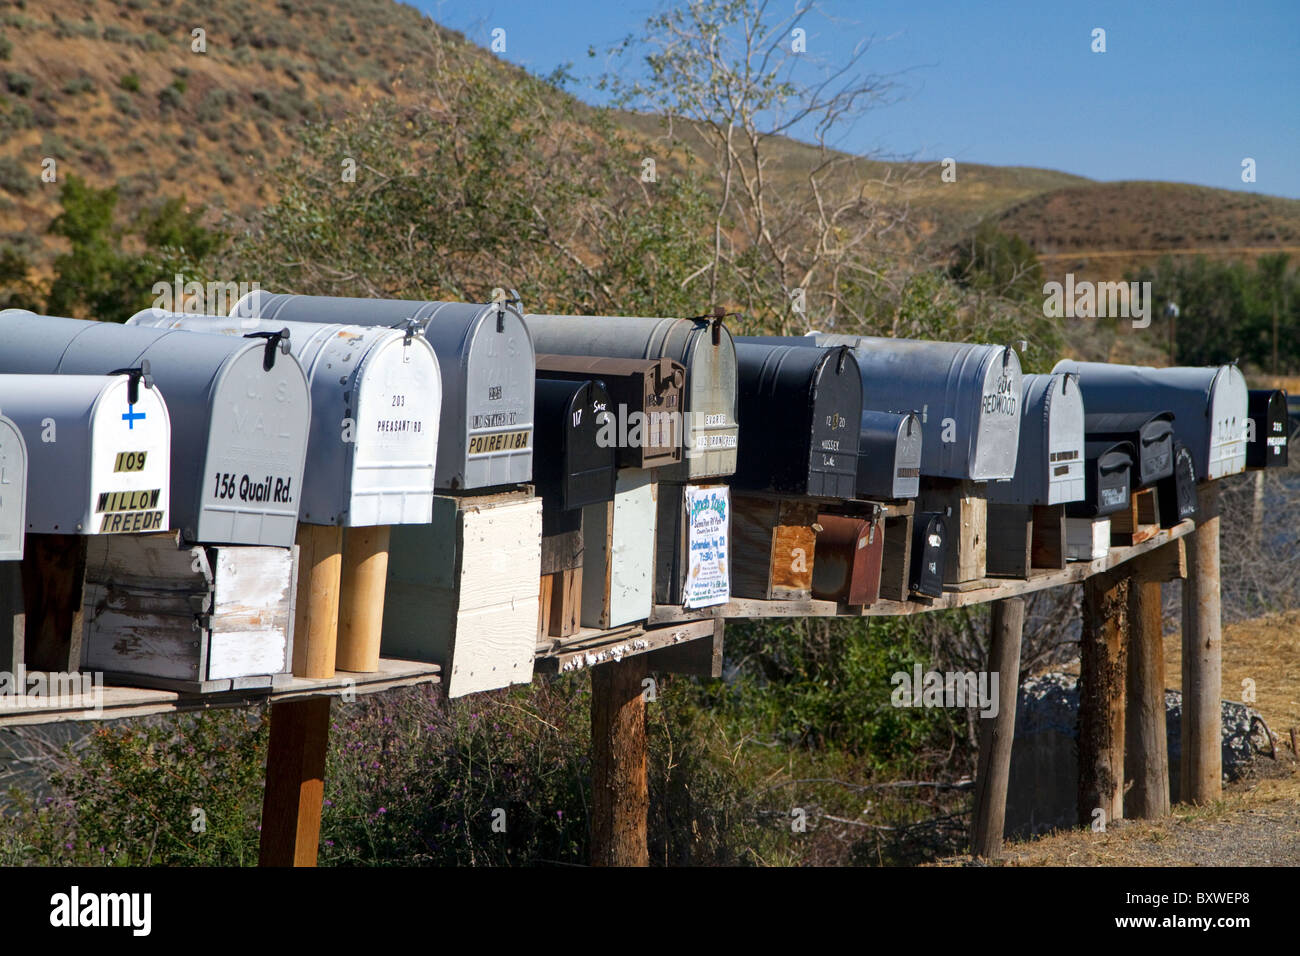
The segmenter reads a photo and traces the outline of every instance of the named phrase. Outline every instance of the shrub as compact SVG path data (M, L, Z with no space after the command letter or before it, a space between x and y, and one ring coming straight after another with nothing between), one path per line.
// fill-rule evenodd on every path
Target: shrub
M19 96L28 96L32 91L35 85L34 78L21 72L11 71L5 75L6 88L11 92Z
M134 73L126 73L119 80L119 87L124 90L131 93L138 93L141 87L140 78Z

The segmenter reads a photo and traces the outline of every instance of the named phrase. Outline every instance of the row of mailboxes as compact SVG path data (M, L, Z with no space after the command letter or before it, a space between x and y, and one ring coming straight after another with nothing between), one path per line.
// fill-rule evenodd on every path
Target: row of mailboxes
M1249 411L1245 378L1236 366L1155 368L1062 360L1053 371L1078 373L1088 414L1133 412L1135 408L1166 411L1173 415L1175 432L1191 451L1199 480L1213 480L1243 471L1246 466L1246 430Z
M1248 418L1253 424L1247 435L1248 446L1246 463L1248 468L1286 467L1288 463L1288 449L1290 429L1286 392L1277 390L1250 390L1248 394Z
M430 523L442 398L440 373L433 349L422 337L391 329L178 314L152 309L134 315L126 324L223 335L236 338L258 332L285 333L292 354L306 371L310 383L312 414L298 518L305 523L354 527Z
M376 326L417 329L432 346L440 367L442 394L436 484L440 490L460 492L529 482L533 466L534 347L518 309L504 303L474 304L291 295L254 292L240 300L231 312L233 318L259 318L273 325L289 321L344 325Z
M1018 458L1014 477L1007 481L990 482L987 488L988 501L1001 504L1049 506L1083 499L1085 495L1085 410L1077 376L1070 374L1034 375L1023 376L1022 407Z
M1150 487L1173 473L1174 416L1168 412L1132 412L1098 413L1088 412L1085 416L1085 432L1088 440L1095 442L1127 442L1133 457L1129 481L1134 489Z
M662 480L683 481L730 475L735 471L738 443L736 354L731 335L719 319L695 319L546 315L527 314L524 318L538 353L633 359L669 359L682 365L686 378L681 393L684 458L679 464L658 467Z
M738 416L741 426L753 430L739 448L736 471L730 483L740 489L836 499L850 499L855 496L863 386L857 364L848 348L814 350L787 345L741 339L735 344L738 372Z
M20 558L22 532L49 534L92 534L166 531L170 526L171 427L166 402L147 374L136 371L123 375L0 375L0 405L17 434L4 442L14 450L10 477L22 483L22 460L26 460L25 520L22 499L9 498L16 510L5 515L7 523L15 518L22 522L5 528L4 540L17 546Z
M307 379L301 367L277 338L234 339L221 336L197 336L187 332L44 316L18 310L0 311L0 373L102 375L148 363L159 393L165 396L172 427L169 501L173 526L179 527L187 540L208 543L270 544L286 547L294 542L311 413ZM132 419L139 429L148 419Z
M681 463L682 457L682 392L685 382L685 371L682 365L667 358L625 359L595 356L559 355L539 352L535 359L538 378L601 382L609 396L608 436L616 447L617 467L648 469Z

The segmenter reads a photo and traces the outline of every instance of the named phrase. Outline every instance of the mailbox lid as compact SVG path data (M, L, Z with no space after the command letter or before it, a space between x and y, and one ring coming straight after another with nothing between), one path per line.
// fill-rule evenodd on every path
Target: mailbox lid
M620 437L617 456L619 467L650 468L680 462L682 441L682 391L685 381L685 370L681 364L668 358L632 359L540 353L536 356L537 374L547 378L574 381L600 380L609 391L614 424Z
M537 454L535 481L546 508L566 511L613 500L617 475L615 447L607 442L608 434L604 426L610 402L609 394L601 382L538 378L535 387Z
M858 498L879 498L902 499L914 498L918 495L922 456L922 430L919 417L914 413L901 414L864 409L860 421L857 487Z
M734 474L738 441L737 404L737 371L734 341L723 323L718 320L636 317L578 316L527 314L525 318L538 352L623 358L668 358L681 364L687 373L683 396L685 459L680 465L661 469L661 479L676 481Z
M1249 390L1248 395L1248 417L1254 424L1253 433L1248 430L1248 438L1253 438L1247 446L1247 466L1252 468L1271 467L1287 467L1289 430L1287 395L1283 390Z
M915 514L914 520L909 589L926 596L937 597L942 595L946 566L948 546L948 535L947 522L942 514L933 512Z
M441 379L433 347L421 336L384 328L171 313L151 308L133 316L127 323L242 338L252 332L288 331L290 351L306 371L311 387L312 418L299 512L300 521L316 524L365 526L431 522L432 518L433 479L441 409Z
M166 531L169 526L171 430L168 409L158 389L139 384L136 403L131 403L129 376L53 375L5 375L0 375L0 406L21 433L27 448L28 481L25 531L37 533L88 534Z
M1248 415L1248 392L1244 377L1236 366L1159 368L1061 360L1053 370L1078 372L1086 406L1090 413L1169 410L1175 417L1176 432L1192 452L1199 479L1215 479L1242 471L1245 467L1245 422Z
M411 323L421 330L437 355L443 392L436 479L439 490L465 490L528 482L532 476L534 349L519 309L510 305L309 296L253 292L239 301L231 314L236 317L252 315L275 322L290 321L404 328Z
M815 345L849 345L855 350L861 370L864 407L883 411L920 413L924 433L922 474L980 481L1014 477L1019 438L1022 373L1017 352L1002 346L924 341L848 335L817 334L811 337Z
M1089 441L1128 441L1135 451L1134 468L1130 480L1134 487L1147 487L1173 473L1174 416L1169 412L1126 412L1122 413L1088 413L1085 417L1085 431Z
M987 493L989 501L1008 504L1047 505L1083 500L1086 493L1084 450L1085 432L1085 408L1076 375L1062 373L1046 375L1029 374L1023 377L1022 416L1016 474L1010 481L989 483Z
M1192 454L1185 444L1175 438L1173 474L1157 483L1157 503L1162 527L1171 527L1188 518L1195 518L1199 508L1199 501L1197 492L1195 467Z
M28 462L26 445L22 432L14 421L0 414L0 561L22 560L26 528L27 486Z
M1136 450L1130 442L1086 439L1085 444L1085 465L1086 487L1085 498L1081 501L1066 504L1066 514L1070 517L1103 517L1129 507L1131 490L1131 474L1136 458Z
M746 489L841 499L854 498L861 413L861 381L856 362L848 349L811 349L781 345L741 343L736 346L739 380L739 418L751 428L750 440L740 450L733 484Z

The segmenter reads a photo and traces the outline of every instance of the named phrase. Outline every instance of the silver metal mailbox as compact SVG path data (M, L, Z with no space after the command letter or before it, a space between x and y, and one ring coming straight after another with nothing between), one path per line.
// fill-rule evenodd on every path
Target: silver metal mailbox
M1248 416L1248 391L1243 374L1234 366L1157 368L1061 360L1053 371L1078 373L1088 413L1146 412L1169 411L1174 415L1174 431L1192 452L1198 480L1216 479L1246 470L1246 424Z
M654 359L668 358L681 363L687 372L683 398L685 461L658 469L661 480L680 482L734 474L738 447L737 400L737 366L733 339L719 319L695 319L546 315L529 314L524 317L539 353Z
M17 561L23 558L26 517L28 456L24 438L16 423L0 413L0 561ZM0 656L0 669L4 668L5 658Z
M180 528L186 540L208 544L231 543L288 547L294 542L310 418L310 397L307 379L300 365L274 338L247 340L39 315L17 310L0 311L0 372L79 374L104 374L148 361L159 392L165 395L173 425L170 499L172 526Z
M180 314L151 309L135 314L127 324L240 337L249 333L288 330L291 353L305 369L311 386L312 416L299 511L300 522L353 527L429 523L432 519L434 472L442 401L440 372L432 346L421 336L391 329Z
M997 346L818 333L804 338L821 347L840 345L853 346L862 374L864 408L901 413L914 411L920 414L923 432L922 475L979 481L1013 478L1019 441L1022 374L1018 355L1013 349Z
M1030 375L1023 376L1022 413L1019 449L1015 477L1008 481L991 482L986 488L989 502L1022 505L1050 505L1081 500L1085 497L1085 408L1077 376L1072 374Z
M259 317L274 324L288 321L402 328L414 323L433 347L439 362L443 394L435 481L438 489L460 491L529 482L532 474L535 357L532 340L517 308L510 305L323 297L254 292L240 300L232 311L232 318Z
M919 416L914 413L901 414L864 409L861 417L856 487L858 498L910 499L918 496L923 442Z
M28 478L25 530L35 534L92 534L166 531L169 525L171 427L166 403L157 388L151 387L134 375L0 375L0 407L21 433L26 445Z

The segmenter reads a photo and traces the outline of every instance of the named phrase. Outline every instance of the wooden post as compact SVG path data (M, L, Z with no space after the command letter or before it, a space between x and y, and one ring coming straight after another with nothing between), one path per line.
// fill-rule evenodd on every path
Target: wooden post
M342 548L342 526L299 524L297 535L299 550L299 572L294 630L293 676L320 679L332 678L335 672Z
M1143 574L1143 560L1133 562L1129 583L1127 612L1129 628L1125 764L1125 777L1132 785L1124 797L1124 816L1130 819L1153 819L1167 816L1170 811L1170 798L1165 695L1165 665L1163 647L1162 587L1160 580L1151 580Z
M1180 781L1182 802L1204 804L1221 798L1221 611L1219 533L1219 496L1217 484L1209 483L1198 487L1199 513L1195 530L1187 536L1187 580L1185 585L1182 642L1182 708Z
M26 611L25 628L25 646L26 667L31 670L69 672L80 670L83 639L83 591L86 563L87 536L64 534L27 534L22 569L23 603Z
M327 696L280 701L272 704L270 718L271 722L260 843L259 866L316 866L323 798L323 782L328 744L331 699Z
M987 670L998 675L998 709L995 716L980 719L979 753L972 824L972 855L994 859L1001 854L1004 832L1005 812L1018 694L1021 643L1025 613L1025 600L1021 596L999 600L994 604Z
M21 561L0 562L0 669L13 675L17 675L25 669L25 616L23 599ZM17 688L19 693L25 693L25 686Z
M1090 826L1099 807L1106 823L1122 818L1122 794L1124 771L1127 603L1128 580L1122 568L1118 573L1110 572L1095 575L1085 581L1081 640L1078 729L1078 819L1081 825Z
M646 763L645 707L642 682L647 675L647 664L643 656L637 655L618 661L595 666L591 672L592 686L591 721L592 738L593 788L591 861L593 866L648 866L647 837L648 791Z
M390 528L386 526L348 528L344 535L339 610L339 627L336 665L338 669L356 672L373 672L378 670L379 664L389 552Z

